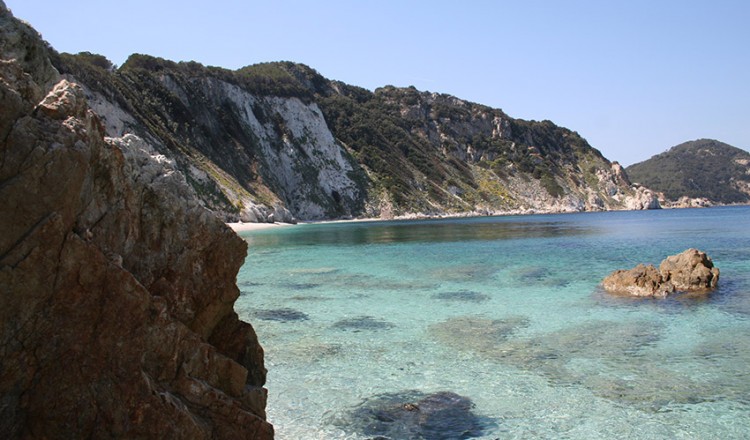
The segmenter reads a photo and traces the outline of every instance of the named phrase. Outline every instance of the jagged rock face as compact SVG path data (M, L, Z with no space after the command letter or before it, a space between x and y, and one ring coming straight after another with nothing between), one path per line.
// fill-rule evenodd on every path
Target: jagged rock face
M674 285L664 283L660 272L652 265L639 264L635 268L628 270L617 270L605 278L602 283L605 290L616 293L639 297L665 297L674 291Z
M515 212L565 212L589 210L623 209L636 205L630 202L636 195L621 167L608 161L575 132L559 127L548 121L537 122L513 119L500 110L464 101L451 96L389 86L376 90L374 94L337 83L334 91L321 98L321 105L335 136L350 148L371 177L373 187L385 193L391 209L399 213L416 211L431 214L469 212L485 214ZM658 206L658 202L639 206L644 208Z
M197 191L204 205L231 221L238 220L256 222L275 221L292 222L297 218L309 220L355 215L363 210L365 196L364 177L355 160L334 139L316 103L294 96L263 95L244 87L240 77L195 65L177 65L169 62L166 67L154 67L136 57L116 73L82 62L75 57L63 56L57 61L66 76L83 84L92 109L102 116L108 136L119 136L132 132L147 140L161 153L173 159Z
M640 297L652 297L663 298L674 292L706 292L716 287L719 279L720 272L718 268L714 267L712 260L704 252L691 248L679 254L668 257L660 263L658 270L652 265L640 264L631 270L618 270L607 276L602 283L603 288L611 293Z
M273 438L273 429L265 420L265 402L263 353L251 326L238 320L232 306L239 293L234 281L246 251L246 244L196 201L192 190L170 160L153 152L147 143L133 135L105 140L100 119L89 110L81 87L59 77L45 57L46 49L37 35L12 17L0 2L1 66L0 97L0 199L4 205L0 225L0 310L0 433L3 438Z
M107 62L91 62L91 54L55 57L56 66L70 79L83 84L91 107L102 116L109 137L134 133L175 161L177 168L183 171L204 205L231 221L285 221L366 216L399 216L525 212L562 212L616 209L647 209L659 204L634 191L619 164L616 168L576 133L547 122L516 120L497 110L449 96L392 87L369 91L326 79L308 67L290 63L268 63L231 71L188 63L178 63L134 54L117 72L106 68Z
M710 257L705 253L696 249L691 248L677 255L667 257L659 266L659 270L665 282L670 282L679 291L691 291L711 289L715 288L718 282L720 273L719 269L714 266Z

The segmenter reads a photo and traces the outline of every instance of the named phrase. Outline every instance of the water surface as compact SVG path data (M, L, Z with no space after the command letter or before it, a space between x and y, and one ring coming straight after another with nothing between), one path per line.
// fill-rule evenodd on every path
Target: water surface
M250 252L237 280L242 294L235 307L242 318L252 322L266 351L269 396L268 415L280 439L441 438L569 438L708 439L747 438L750 431L750 207L501 217L420 221L314 224L244 233ZM706 251L722 271L718 290L703 298L674 297L664 300L636 300L610 297L597 286L611 270L658 262L691 246ZM405 410L405 404L422 405L422 410Z

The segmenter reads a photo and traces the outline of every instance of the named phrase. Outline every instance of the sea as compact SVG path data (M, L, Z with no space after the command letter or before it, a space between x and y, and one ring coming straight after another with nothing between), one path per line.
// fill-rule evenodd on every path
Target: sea
M241 294L234 307L242 319L251 322L265 351L268 396L267 415L279 439L750 439L750 206L712 208L488 217L430 220L303 224L242 233L249 246L247 259L237 278ZM678 294L665 299L632 299L605 294L599 284L610 272L660 260L695 247L707 253L721 272L718 288L708 295Z

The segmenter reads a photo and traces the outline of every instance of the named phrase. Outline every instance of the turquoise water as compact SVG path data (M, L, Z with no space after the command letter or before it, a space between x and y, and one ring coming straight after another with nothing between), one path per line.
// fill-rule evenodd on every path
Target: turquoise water
M244 233L250 252L237 280L242 293L235 307L242 319L252 322L265 349L269 391L268 416L280 439L451 438L688 439L750 438L750 207L598 213L390 222L313 224ZM637 300L611 297L598 289L601 279L616 268L629 268L641 262L653 263L693 246L707 252L721 271L720 287L708 297ZM446 391L471 400L453 412L438 413L437 429L416 434L410 421L428 419L429 395L445 397ZM423 407L411 412L402 409L404 403L416 403ZM385 402L392 409L378 410L369 406Z

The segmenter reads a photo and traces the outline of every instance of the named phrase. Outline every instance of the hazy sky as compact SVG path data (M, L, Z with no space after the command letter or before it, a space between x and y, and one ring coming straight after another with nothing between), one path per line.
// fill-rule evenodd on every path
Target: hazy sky
M750 146L750 0L673 1L639 0L617 1L468 1L355 1L127 0L4 0L16 16L30 22L57 51L100 53L119 65L132 53L143 53L178 61L189 60L232 69L259 62L285 60L306 63L328 78L371 89L390 84L455 95L460 98L500 108L514 118L548 120L577 131L608 158L629 166L679 143L698 138L713 138L747 150Z

